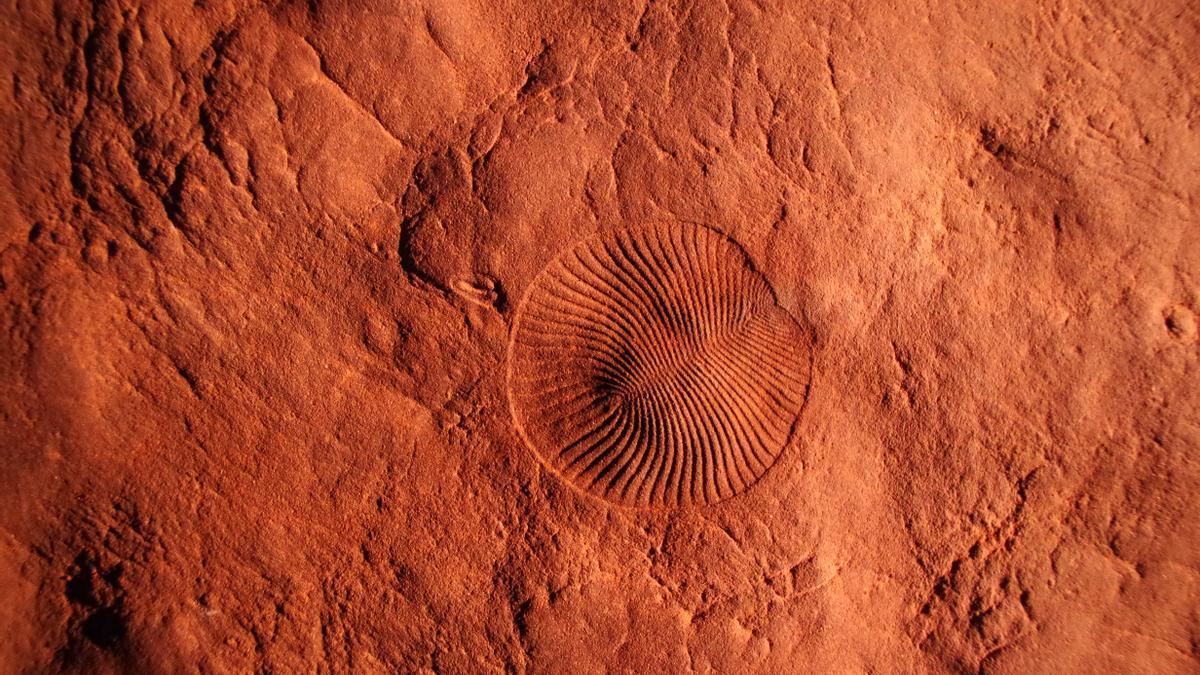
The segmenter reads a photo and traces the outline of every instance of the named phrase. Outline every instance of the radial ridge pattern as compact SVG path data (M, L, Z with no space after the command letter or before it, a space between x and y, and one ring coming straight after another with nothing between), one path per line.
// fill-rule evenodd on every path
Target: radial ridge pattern
M670 506L721 501L745 489L768 471L784 447L805 400L809 374L809 344L793 318L777 305L773 291L739 247L715 231L694 225L663 225L591 237L564 251L533 281L519 308L509 350L509 395L514 417L525 439L549 466L580 488L613 502L636 506Z

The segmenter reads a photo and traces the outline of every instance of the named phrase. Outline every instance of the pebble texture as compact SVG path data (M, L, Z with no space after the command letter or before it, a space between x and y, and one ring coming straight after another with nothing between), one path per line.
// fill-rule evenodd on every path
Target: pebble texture
M0 6L0 489L0 672L480 672L1193 673L1200 669L1200 340L1200 13L1192 0L926 3L725 0L160 2L33 0ZM641 302L674 302L675 314L597 302L554 314L577 317L567 338L613 351L562 381L643 423L604 467L575 472L567 432L538 407L540 389L512 386L550 344L528 332L531 299L550 291L574 280L618 285L656 269L661 283L637 291ZM589 249L596 242L641 241L657 227L696 228L648 248L687 266ZM700 349L650 362L653 343L617 327L637 319L674 345L721 333ZM713 288L743 329L703 329L719 315L675 302ZM758 362L737 370L721 359L762 353ZM776 340L750 338L767 321Z

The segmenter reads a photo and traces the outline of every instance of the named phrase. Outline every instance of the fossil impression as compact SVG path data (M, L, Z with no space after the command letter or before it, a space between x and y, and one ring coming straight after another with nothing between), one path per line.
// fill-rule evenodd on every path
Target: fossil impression
M785 446L805 400L809 376L809 344L796 321L778 305L773 290L738 245L713 230L694 225L662 224L590 237L564 251L541 272L526 293L519 308L509 350L509 395L514 417L525 438L547 464L579 488L610 501L633 506L670 506L715 502L737 494L755 482L771 467Z

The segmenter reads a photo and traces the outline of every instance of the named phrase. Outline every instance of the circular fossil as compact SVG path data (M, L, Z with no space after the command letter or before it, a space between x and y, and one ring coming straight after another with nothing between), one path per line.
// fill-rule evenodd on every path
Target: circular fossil
M762 476L778 457L807 398L811 347L796 321L778 305L772 289L737 245L718 232L694 225L662 224L640 229L592 236L565 250L537 276L519 305L509 347L508 389L514 419L525 440L549 466L578 487L610 501L633 506L669 506L720 501L742 491Z

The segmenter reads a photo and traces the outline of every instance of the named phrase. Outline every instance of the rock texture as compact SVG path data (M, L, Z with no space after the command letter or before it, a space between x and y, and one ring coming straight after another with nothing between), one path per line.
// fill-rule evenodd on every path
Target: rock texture
M0 671L143 672L1196 672L1200 667L1200 397L1196 311L1200 311L1200 15L1192 2L798 3L749 0L534 2L157 2L30 0L0 9L4 178L0 184ZM524 442L507 403L508 347L523 296L543 269L581 240L660 222L700 224L734 241L799 330L812 362L806 405L772 467L732 497L631 509L575 487Z

